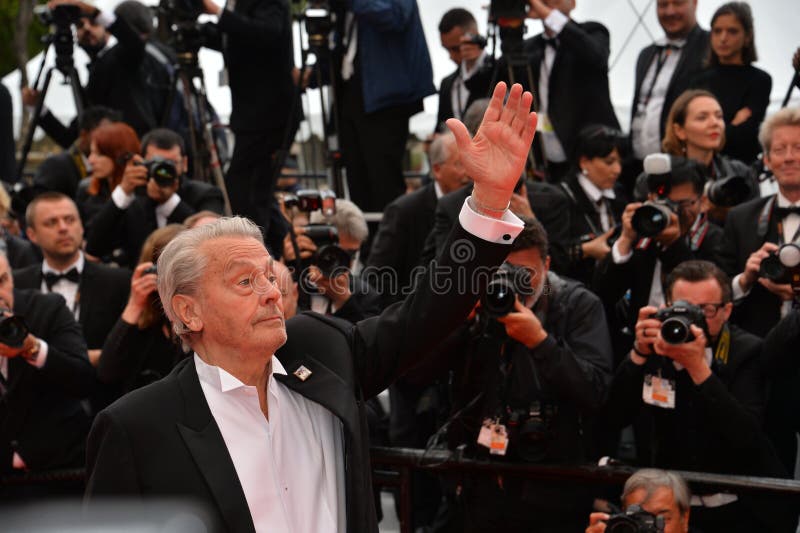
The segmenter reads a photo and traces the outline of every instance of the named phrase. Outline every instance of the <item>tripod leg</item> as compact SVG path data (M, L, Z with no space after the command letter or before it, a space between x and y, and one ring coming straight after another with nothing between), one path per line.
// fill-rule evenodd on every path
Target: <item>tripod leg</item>
M36 129L39 122L48 88L52 77L53 67L49 67L46 73L43 86L34 113L29 122L21 152L20 158L17 171L17 181L22 181L24 176L24 171L31 148Z
M225 215L230 216L232 211L219 159L217 146L213 134L213 126L211 122L211 117L206 105L206 92L202 72L199 76L199 90L192 91L194 100L199 116L201 139L205 147L208 158L209 169L215 183L223 194ZM193 90L196 87L192 85Z

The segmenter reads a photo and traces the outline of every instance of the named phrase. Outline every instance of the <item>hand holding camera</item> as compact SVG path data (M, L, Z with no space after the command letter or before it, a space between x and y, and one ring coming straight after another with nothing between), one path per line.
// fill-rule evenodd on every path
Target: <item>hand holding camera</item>
M765 242L761 247L750 255L745 265L745 269L739 279L740 288L744 291L749 291L756 282L760 284L783 300L792 300L795 296L792 284L794 279L800 281L800 248L793 244L788 244L781 247L774 243Z
M30 333L25 321L21 316L15 315L9 309L3 309L0 315L0 357L13 358L21 355L24 357L37 348L39 341Z
M324 275L318 267L312 265L309 269L309 281L313 282L322 294L331 300L333 304L337 309L342 307L352 295L350 288L350 272L346 269L337 270L333 275L329 277Z
M137 187L146 186L148 179L148 169L144 164L143 158L137 154L132 154L129 158L123 173L121 181L119 185L124 192L128 195L133 194Z
M497 317L497 321L504 324L507 335L511 338L524 345L529 349L534 349L545 340L548 334L544 329L540 321L530 308L524 306L517 297L515 300L513 311L501 317Z
M128 302L121 316L124 321L129 324L136 324L145 308L149 305L150 296L157 290L157 275L155 265L151 262L145 262L138 265L134 271L131 280L131 289Z
M297 247L300 252L300 258L304 260L312 257L317 248L312 239L304 234L306 229L302 226L294 226L294 231L296 238ZM283 243L283 258L285 262L296 260L295 250L291 239L291 235L287 234L284 238Z

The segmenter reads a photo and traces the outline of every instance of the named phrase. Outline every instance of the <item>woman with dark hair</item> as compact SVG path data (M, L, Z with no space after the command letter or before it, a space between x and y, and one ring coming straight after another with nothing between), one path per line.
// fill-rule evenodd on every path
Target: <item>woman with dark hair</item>
M771 75L751 64L757 60L752 12L748 4L744 2L730 2L719 7L712 17L709 56L706 69L699 74L692 84L693 87L706 89L715 95L723 110L723 118L726 124L726 143L722 153L748 164L754 162L761 148L758 142L758 128L764 118L769 101L772 84Z
M156 290L157 276L153 268L162 250L177 234L185 229L184 225L170 224L153 232L143 245L139 264L134 271L131 281L131 289L128 304L107 338L100 356L97 371L100 382L121 388L121 392L125 393L162 378L169 373L175 364L187 355L178 341L174 339Z
M133 129L126 124L119 122L99 126L92 134L90 153L88 160L91 167L91 175L80 182L76 194L76 200L83 222L85 226L110 198L112 191L121 181L126 166L132 155L140 153L141 145L138 137Z
M610 251L609 241L620 222L622 212L627 202L623 187L617 181L621 171L620 147L624 139L621 132L599 124L584 127L578 135L575 153L572 161L573 169L560 185L570 200L571 213L569 257L570 265L566 275L588 284L591 280L595 264L604 258Z
M715 96L707 90L694 89L683 92L674 102L667 119L662 148L665 153L676 156L681 156L699 163L705 174L708 181L715 181L734 176L739 176L746 179L750 189L749 199L757 197L759 189L757 182L750 167L740 161L724 156L721 152L726 143L725 124L721 107ZM648 193L646 176L643 172L637 180L634 196L638 200L646 199ZM718 209L708 203L704 208L715 222L722 224L727 213L726 209Z

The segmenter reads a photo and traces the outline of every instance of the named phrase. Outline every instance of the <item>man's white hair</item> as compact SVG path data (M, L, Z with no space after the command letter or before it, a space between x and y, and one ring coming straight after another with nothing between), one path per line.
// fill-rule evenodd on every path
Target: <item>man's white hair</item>
M172 298L176 295L195 295L199 293L201 280L209 259L208 255L199 249L207 242L224 237L248 237L256 240L263 245L263 237L259 227L249 219L237 216L221 218L211 223L180 232L166 245L159 257L157 265L158 279L158 291L166 316L171 322L173 331L181 340L185 349L189 347L188 338L191 332L177 315L172 305Z
M763 148L764 152L768 154L772 145L772 138L776 128L784 126L800 126L800 107L787 107L776 112L767 117L761 124L759 132L759 141Z
M310 223L325 223L335 226L340 234L344 234L354 239L359 242L363 242L367 239L369 232L366 220L364 215L360 208L354 203L345 199L335 199L335 214L331 216L324 216L321 211L315 211L310 214Z

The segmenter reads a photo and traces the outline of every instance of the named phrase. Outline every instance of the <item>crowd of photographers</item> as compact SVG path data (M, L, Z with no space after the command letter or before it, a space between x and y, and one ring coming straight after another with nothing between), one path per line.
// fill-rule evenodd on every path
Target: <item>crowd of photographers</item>
M283 263L275 269L287 317L307 309L350 323L375 315L413 291L418 275L441 250L472 187L444 121L455 116L474 134L497 80L522 81L535 93L540 126L532 150L533 179L520 178L509 208L526 223L501 270L492 275L487 294L430 359L391 386L391 412L369 400L372 441L417 448L445 446L468 458L561 465L589 464L605 455L650 468L793 478L797 457L800 367L796 355L800 324L800 109L786 108L766 116L772 79L757 68L752 15L746 3L721 5L706 32L696 21L697 0L657 0L657 14L665 35L640 53L629 136L622 135L608 93L609 33L601 23L573 21L574 0L491 2L503 43L503 56L492 59L471 13L453 8L440 19L441 42L457 68L440 86L437 130L429 145L430 179L407 195L401 169L410 116L420 110L422 98L435 92L416 2L355 0L341 7L331 29L338 44L329 57L341 115L339 136L352 202L318 190L275 195L276 179L301 112L295 103L301 78L293 74L289 7L283 0L204 1L194 9L217 16L217 22L198 28L197 43L181 41L176 51L155 40L152 12L134 0L125 0L111 14L77 0L56 0L49 9L76 27L77 42L91 57L87 107L66 127L43 107L38 124L65 149L37 167L22 205L0 192L3 229L0 287L0 473L81 467L91 417L120 396L166 375L188 353L174 341L157 297L155 264L163 247L183 229L217 219L229 207L261 225L270 251ZM422 474L413 477L413 526L433 531L581 531L604 531L609 515L589 512L596 494L580 486L548 486L501 476L441 480ZM688 531L689 510L697 531L793 531L798 513L752 494L690 494L684 482L669 472L645 469L628 480L622 498L638 531ZM231 126L236 142L223 184L190 179L190 169L201 164L174 93L176 53L195 52L200 43L223 51L233 99ZM520 16L541 20L543 32L524 41L513 21ZM52 488L0 487L4 499L52 494ZM384 213L372 241L363 211ZM26 88L22 101L34 107L41 95ZM263 57L270 68L253 69L254 56ZM174 13L183 4L165 2Z

